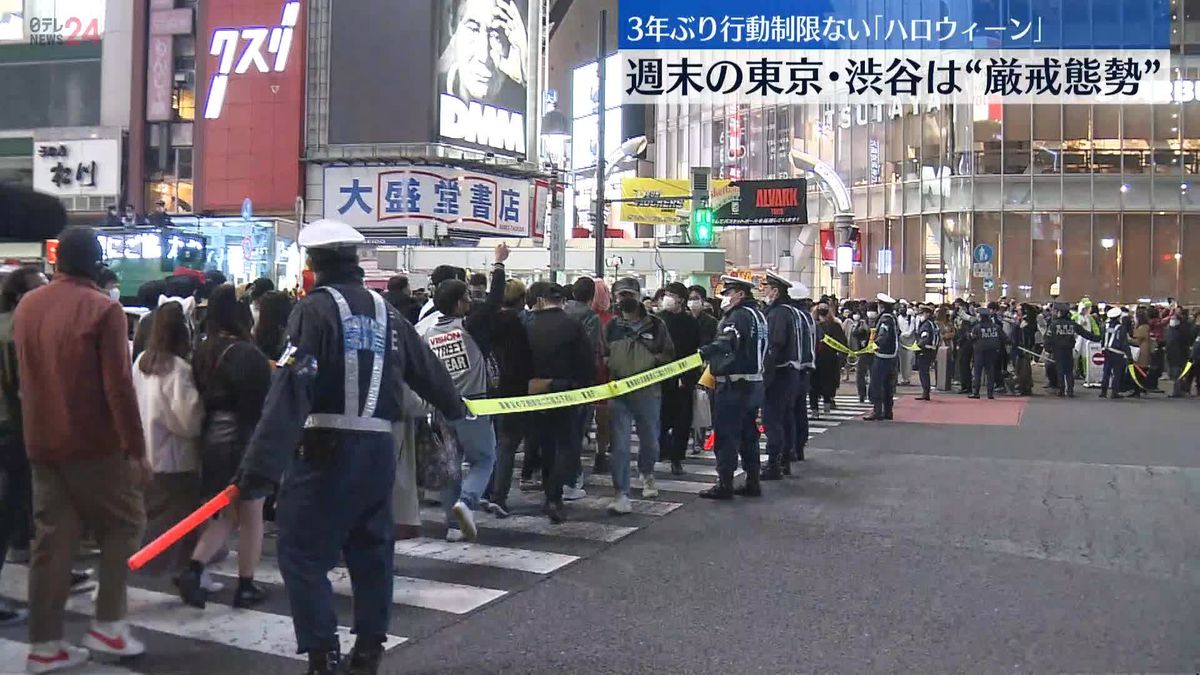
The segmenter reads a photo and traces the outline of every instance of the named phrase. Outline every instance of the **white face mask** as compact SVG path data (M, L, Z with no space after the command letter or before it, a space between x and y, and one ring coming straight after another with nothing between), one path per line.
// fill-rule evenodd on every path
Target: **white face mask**
M722 309L727 309L732 306L733 302L731 295L726 295L722 297L721 306Z
M870 319L874 319L878 317L878 312L872 311L868 311L866 316Z
M1177 318L1174 318L1170 319L1170 325L1174 327L1178 326L1180 324L1180 320Z
M698 299L693 299L688 301L688 308L693 311L700 311L704 304L702 300Z
M860 320L861 316L860 314L854 313L851 318L856 321Z
M676 298L670 295L665 295L661 301L661 308L665 311L675 311L678 307L678 302Z
M114 301L120 301L121 294L119 288L115 287L108 290L108 296Z

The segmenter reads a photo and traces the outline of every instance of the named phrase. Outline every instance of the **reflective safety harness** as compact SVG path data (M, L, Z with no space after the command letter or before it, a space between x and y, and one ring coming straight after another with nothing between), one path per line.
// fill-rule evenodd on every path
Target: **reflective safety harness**
M330 287L318 287L330 294L338 309L343 331L344 361L344 410L343 414L315 413L309 415L305 422L305 428L319 428L366 432L392 433L392 425L390 421L373 416L378 403L382 381L387 342L387 312L385 301L377 293L370 291L374 303L375 315L373 325L368 317L357 317L353 315L345 298L339 291ZM360 414L354 416L353 411L358 410L359 382L359 351L369 351L373 354L371 375L365 401Z

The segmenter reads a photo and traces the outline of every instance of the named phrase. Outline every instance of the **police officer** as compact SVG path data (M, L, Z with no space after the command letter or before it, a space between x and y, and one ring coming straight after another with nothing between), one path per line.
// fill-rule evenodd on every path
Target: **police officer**
M853 314L853 325L848 336L850 349L857 351L866 350L871 341L871 334L878 322L878 306L873 303L866 306L862 312ZM869 375L873 362L873 355L869 352L858 354L855 369L856 385L860 404L866 402L869 391Z
M1084 329L1071 315L1070 307L1065 303L1056 303L1054 310L1054 317L1046 326L1044 341L1054 362L1055 376L1051 384L1058 390L1057 396L1074 398L1074 349L1077 336L1099 342L1100 337Z
M941 340L941 334L933 319L933 306L924 304L920 309L918 324L915 331L916 339L915 345L919 348L915 356L915 361L923 394L916 399L929 402L931 391L930 369L937 355Z
M763 371L768 341L766 320L752 294L753 286L743 279L722 275L722 306L726 313L719 324L717 338L700 350L717 382L714 398L714 426L718 479L718 483L711 488L700 492L700 497L708 499L730 499L735 495L754 497L760 496L757 413L764 399ZM736 490L733 486L733 478L740 454L747 482Z
M810 392L814 384L813 380L816 370L816 345L822 338L811 313L812 300L808 295L809 290L803 283L795 282L792 287L799 289L800 298L794 301L793 305L797 312L799 335L799 375L797 396L794 407L795 414L792 452L791 459L795 461L805 461L804 451L809 435L808 407ZM782 468L784 475L790 475L790 464L784 461Z
M405 320L378 295L364 287L356 251L364 236L345 223L322 219L301 229L298 243L308 250L309 265L316 275L316 288L296 305L288 323L288 345L279 361L259 424L251 440L236 481L244 500L268 495L283 476L277 497L278 559L290 602L299 653L308 653L310 675L339 673L376 674L390 620L393 578L391 494L397 460L391 424L401 416L402 382L451 421L462 419L467 413L445 367ZM343 672L331 586L326 574L344 558L352 580L356 642Z
M1128 364L1132 359L1128 330L1122 318L1122 312L1120 308L1114 307L1107 311L1109 322L1103 339L1104 351L1104 362L1100 398L1107 398L1109 386L1113 389L1111 399L1117 399L1125 397L1120 393L1122 378Z
M761 480L780 480L785 472L790 474L791 454L795 445L796 421L793 417L800 385L800 323L799 312L792 304L789 296L790 282L769 270L766 274L764 297L768 304L764 313L767 321L768 345L764 362L763 377L765 397L762 407L764 425L767 437L768 465L761 475Z
M899 339L897 323L892 311L895 301L892 297L885 293L878 293L877 298L879 314L875 335L876 349L870 367L870 397L875 410L862 418L867 421L892 420L895 388L895 371L899 347Z
M996 361L1005 342L1005 337L990 308L981 308L978 313L979 321L972 329L973 357L973 391L968 398L979 399L983 375L987 380L987 398L993 400L996 384Z

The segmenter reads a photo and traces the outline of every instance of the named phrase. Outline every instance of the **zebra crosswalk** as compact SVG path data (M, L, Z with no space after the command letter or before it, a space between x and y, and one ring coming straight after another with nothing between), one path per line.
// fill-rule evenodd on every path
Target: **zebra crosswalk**
M613 494L610 477L584 470L588 496L567 504L568 521L554 526L541 513L541 493L522 493L514 486L508 502L512 515L502 519L480 511L476 515L480 538L472 542L444 542L445 516L441 507L422 507L423 537L394 542L395 576L392 595L393 615L385 647L391 655L406 642L430 635L477 611L527 589L547 577L637 533L695 499L695 494L715 482L715 462L710 451L687 457L683 476L668 476L669 463L657 464L659 499L631 499L632 513L620 517L606 512ZM226 590L212 595L205 611L186 606L178 598L169 578L140 574L130 575L128 620L149 650L146 656L123 663L90 663L72 672L88 675L152 675L243 671L259 673L295 672L298 658L290 610L271 537L254 578L269 590L269 600L254 609L235 609L230 605L238 571L235 557L209 565L213 577L225 583ZM23 672L28 649L26 626L0 629L0 674ZM837 409L810 422L810 440L869 410L848 396L836 399ZM7 563L0 574L0 595L22 603L28 601L28 566ZM68 603L67 638L77 642L96 607L87 594L72 597ZM340 620L350 622L353 616L349 572L338 566L329 575ZM344 651L350 649L353 639L348 625L338 628ZM634 472L632 497L640 496L641 481Z

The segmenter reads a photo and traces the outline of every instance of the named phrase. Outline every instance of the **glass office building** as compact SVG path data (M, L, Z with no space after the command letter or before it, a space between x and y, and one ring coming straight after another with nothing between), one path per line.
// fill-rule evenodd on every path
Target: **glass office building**
M1045 302L1054 290L1070 301L1084 295L1113 302L1159 301L1171 297L1200 304L1200 94L1200 58L1187 55L1200 52L1200 0L1176 0L1171 78L1178 84L1164 103L1151 105L948 105L940 107L831 105L691 107L661 105L656 112L656 164L659 177L686 178L690 166L712 166L714 178L779 178L803 174L791 164L790 149L801 150L831 165L851 190L862 260L853 276L853 295L863 297L882 291L913 299L1008 296ZM800 227L725 229L720 244L738 267L799 269L790 258ZM979 243L994 247L993 289L985 294L983 279L972 277L971 249ZM810 180L809 220L832 228L832 204L815 180ZM816 247L805 282L829 292L836 286Z

